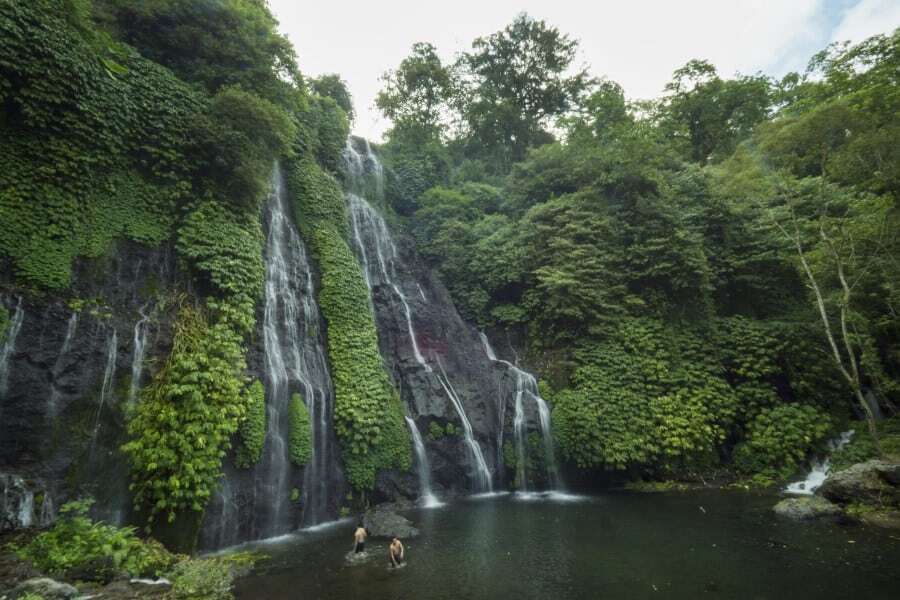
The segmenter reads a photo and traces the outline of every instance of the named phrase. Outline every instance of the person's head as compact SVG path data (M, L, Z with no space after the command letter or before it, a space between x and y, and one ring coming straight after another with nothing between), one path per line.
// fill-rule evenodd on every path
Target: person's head
M392 543L397 543L399 542L399 538L393 536Z

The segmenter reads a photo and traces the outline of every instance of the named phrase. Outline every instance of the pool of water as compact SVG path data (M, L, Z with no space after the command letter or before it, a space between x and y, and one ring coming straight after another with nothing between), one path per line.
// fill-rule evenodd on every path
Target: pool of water
M859 527L820 523L798 524L777 519L770 510L778 498L735 492L708 491L658 494L614 493L580 499L534 498L528 501L512 496L457 500L440 508L407 513L422 534L406 541L408 564L396 571L387 567L387 539L370 542L365 560L349 560L354 522L302 533L253 546L268 556L251 574L237 581L236 597L241 600L320 599L541 599L573 598L638 599L646 598L799 599L852 598L893 599L900 597L900 533Z

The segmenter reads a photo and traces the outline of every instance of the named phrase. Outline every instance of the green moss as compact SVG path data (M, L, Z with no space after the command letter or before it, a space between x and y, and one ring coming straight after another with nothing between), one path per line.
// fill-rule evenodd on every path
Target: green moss
M295 393L291 396L289 410L289 423L290 427L289 438L289 452L291 460L296 466L305 466L312 456L312 436L309 412L300 394Z
M238 448L235 461L238 467L249 468L258 463L262 455L267 427L267 417L265 399L265 390L263 385L259 380L255 380L247 389L247 416L238 428L241 439L241 443Z
M328 326L328 348L335 390L335 429L341 445L344 465L348 480L357 489L372 489L377 471L390 468L407 469L411 466L411 445L408 431L404 424L401 403L383 367L369 295L360 267L347 241L349 227L344 199L337 182L309 158L294 161L287 171L289 188L293 197L296 220L321 269L320 307Z
M442 439L445 435L445 428L435 421L431 421L429 425L429 430L428 435L430 439L436 441Z

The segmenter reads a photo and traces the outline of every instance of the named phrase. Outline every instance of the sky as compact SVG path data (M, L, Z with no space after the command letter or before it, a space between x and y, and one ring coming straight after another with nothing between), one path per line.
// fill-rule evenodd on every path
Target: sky
M373 102L382 85L380 77L407 56L413 43L428 41L436 46L442 58L451 62L457 53L469 49L473 39L501 30L521 12L549 23L580 42L579 64L587 65L594 76L605 77L621 84L630 100L658 97L674 71L694 57L711 61L722 76L762 73L779 77L792 70L803 70L812 55L834 41L859 41L878 33L887 33L900 25L900 0L598 0L392 0L369 1L353 0L269 0L270 7L297 51L300 69L307 77L336 72L347 82L358 114L352 132L378 142L390 123L381 117Z

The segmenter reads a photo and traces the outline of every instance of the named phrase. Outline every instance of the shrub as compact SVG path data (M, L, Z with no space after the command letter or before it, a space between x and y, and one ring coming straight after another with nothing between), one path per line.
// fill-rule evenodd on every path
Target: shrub
M255 380L247 390L247 416L239 427L241 442L235 460L238 467L249 468L258 463L261 457L265 440L267 425L267 417L264 386L259 380Z
M832 425L827 416L812 406L795 404L785 404L761 412L749 423L746 440L734 449L734 462L737 469L747 474L758 473L774 479L783 479L794 473L811 452L822 448L822 443L832 430Z
M233 579L232 567L227 560L220 558L183 561L176 566L170 575L172 587L169 593L170 600L229 600L234 597L231 591Z
M19 550L19 555L35 564L38 568L55 576L64 576L66 572L84 567L103 565L114 572L98 572L97 576L101 579L112 577L116 571L123 571L134 577L145 576L159 576L175 562L176 556L170 553L154 540L140 540L132 527L119 528L100 522L94 522L87 515L93 500L81 500L66 504L60 510L60 517L49 530L42 532Z

